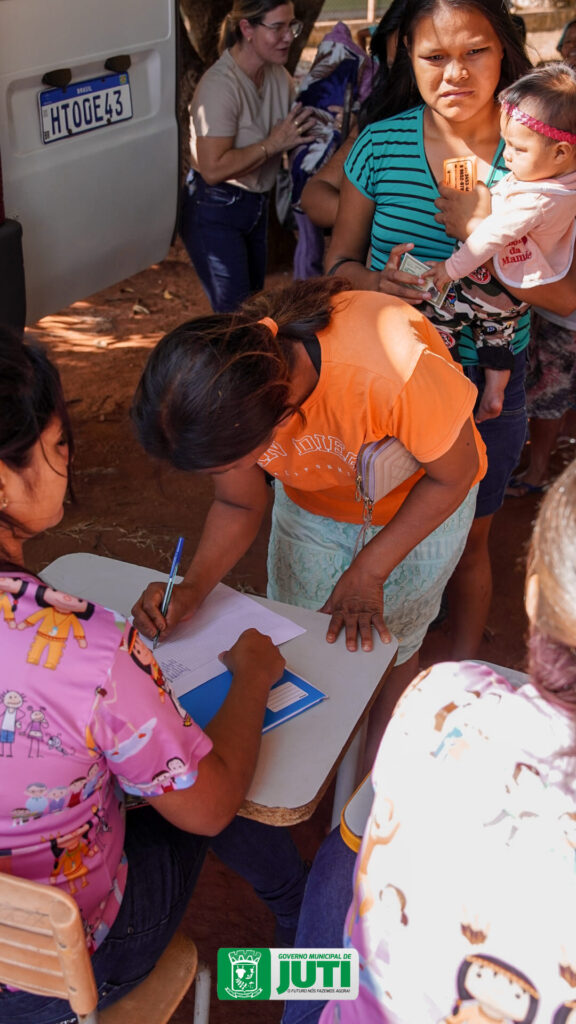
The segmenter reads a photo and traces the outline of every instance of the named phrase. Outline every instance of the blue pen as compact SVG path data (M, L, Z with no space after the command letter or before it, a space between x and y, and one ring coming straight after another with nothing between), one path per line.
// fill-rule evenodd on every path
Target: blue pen
M163 616L166 617L175 580L178 570L183 548L184 541L184 537L180 536L178 541L174 555L170 572L160 611ZM160 634L160 630L158 630L153 641L153 649L156 649Z

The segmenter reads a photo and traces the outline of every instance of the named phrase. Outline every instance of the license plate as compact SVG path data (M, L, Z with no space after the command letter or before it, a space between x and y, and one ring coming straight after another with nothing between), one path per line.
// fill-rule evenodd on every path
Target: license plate
M128 73L101 76L101 77L71 84L66 89L54 88L39 93L40 124L43 142L46 144L102 128L114 123L132 118L132 106Z

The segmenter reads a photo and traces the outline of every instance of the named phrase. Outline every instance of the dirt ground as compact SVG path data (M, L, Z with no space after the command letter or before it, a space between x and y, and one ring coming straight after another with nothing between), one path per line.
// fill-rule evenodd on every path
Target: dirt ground
M39 322L33 330L48 347L62 374L76 438L74 470L75 503L68 504L63 523L48 535L28 543L28 564L37 572L63 553L85 551L147 565L166 572L169 567L176 536L184 534L188 558L194 549L210 498L211 482L156 466L142 453L132 435L128 415L131 399L145 360L160 336L179 323L210 310L183 249L177 244L164 262ZM523 668L525 625L522 604L524 556L538 499L529 497L509 500L494 521L492 550L495 569L495 595L482 655L487 661ZM273 919L247 886L209 855L186 919L187 927L215 973L217 947L272 945ZM234 1004L217 1002L214 983L211 1024L263 1024L280 1020L281 1003ZM248 592L265 592L265 557L267 530L263 529L254 546L226 581ZM304 857L312 858L327 829L330 817L330 790L311 820L294 828L294 835ZM422 657L425 664L445 658L449 637L445 625L429 633ZM192 1019L191 993L173 1019L179 1024ZM574 452L573 444L554 456L555 473ZM269 286L289 280L289 270L270 275Z

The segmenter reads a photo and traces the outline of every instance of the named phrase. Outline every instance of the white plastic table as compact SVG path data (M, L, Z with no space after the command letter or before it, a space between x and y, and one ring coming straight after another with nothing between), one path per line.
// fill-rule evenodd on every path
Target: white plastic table
M343 806L340 823L341 834L349 847L355 852L359 851L367 820L371 810L374 793L370 775L367 775ZM521 671L487 662L476 661L477 664L482 664L492 669L510 682L512 686L519 688L529 682L529 675Z
M357 742L348 757L344 756L394 662L397 648L396 640L385 646L376 638L373 652L348 652L342 635L334 645L326 643L327 618L324 614L261 598L254 598L305 628L306 632L282 645L281 649L289 667L326 693L329 699L263 735L255 775L240 813L273 824L294 824L310 817L341 763L332 820L338 822L342 807L354 789L357 764L363 744ZM167 580L167 575L148 568L87 553L77 553L59 557L43 571L42 577L54 587L101 604L127 615L141 592L151 580Z

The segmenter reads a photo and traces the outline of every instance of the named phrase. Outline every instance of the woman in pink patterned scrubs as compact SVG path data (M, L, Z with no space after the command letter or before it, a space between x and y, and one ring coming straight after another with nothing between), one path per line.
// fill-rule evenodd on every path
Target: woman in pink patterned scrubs
M0 871L62 888L75 898L80 908L102 1007L118 999L150 972L182 918L209 844L256 887L276 915L279 932L295 924L306 871L285 832L234 817L249 786L256 761L268 690L282 673L284 660L271 641L254 630L247 630L223 659L234 676L228 699L205 732L196 725L133 656L133 629L116 613L54 589L24 568L23 541L59 523L69 480L70 432L58 374L40 349L2 337L0 347ZM65 1001L1 989L0 1024L58 1024L70 1020L70 1008ZM149 804L125 814L124 791L142 797Z

